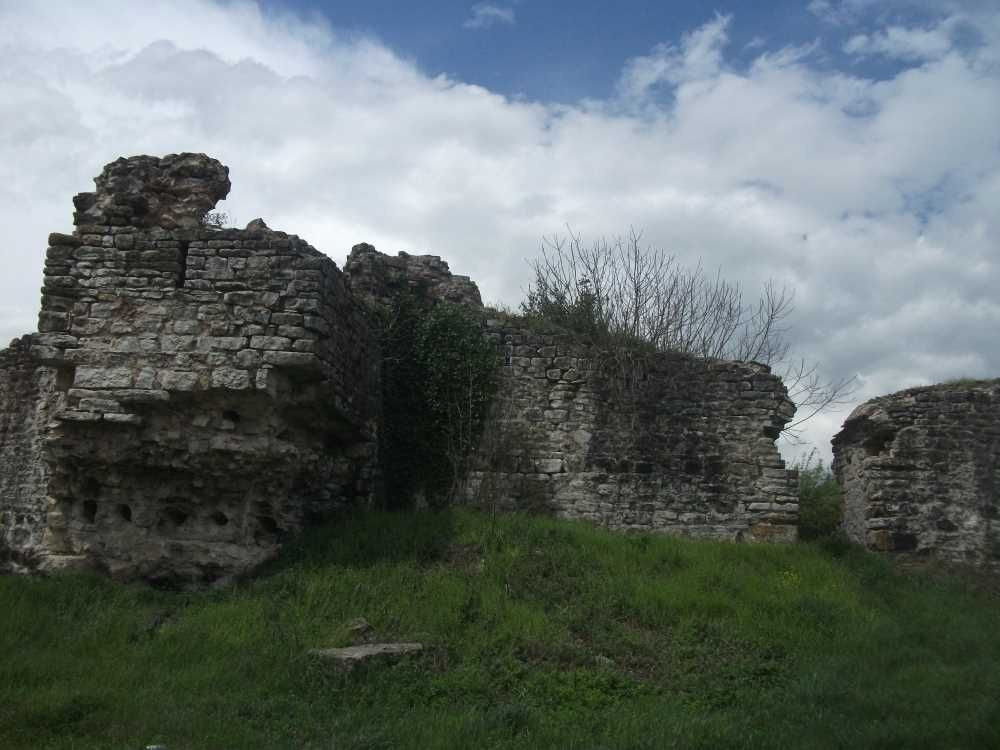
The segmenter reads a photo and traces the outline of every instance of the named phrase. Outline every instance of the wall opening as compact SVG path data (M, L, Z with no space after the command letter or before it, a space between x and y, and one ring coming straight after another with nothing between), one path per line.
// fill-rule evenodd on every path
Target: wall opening
M91 498L82 502L82 510L83 518L86 523L94 523L96 519L97 507L97 502Z
M180 288L184 287L186 282L186 273L189 248L189 242L185 240L179 242L178 273L176 287Z
M117 508L118 513L121 519L127 522L132 522L132 510L130 506L126 504L119 504Z

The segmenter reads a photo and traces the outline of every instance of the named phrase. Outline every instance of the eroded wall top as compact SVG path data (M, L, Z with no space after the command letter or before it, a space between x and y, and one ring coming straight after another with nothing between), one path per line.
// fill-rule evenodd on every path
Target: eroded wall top
M206 154L182 153L162 157L140 156L121 158L105 166L101 174L95 178L96 191L80 193L73 200L75 208L74 221L76 225L98 225L197 229L206 214L228 195L231 186L228 168Z

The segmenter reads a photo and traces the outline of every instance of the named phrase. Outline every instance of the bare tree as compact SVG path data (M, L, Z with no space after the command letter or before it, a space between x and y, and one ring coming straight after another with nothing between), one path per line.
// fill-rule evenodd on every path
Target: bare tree
M678 351L706 358L761 362L772 368L784 380L790 396L803 416L784 429L785 437L797 439L802 423L826 409L845 402L855 389L854 377L834 382L822 379L817 365L790 358L785 321L793 310L793 292L768 281L757 300L746 301L741 285L724 280L719 272L707 274L700 264L686 269L661 249L643 246L640 234L631 229L627 236L586 245L572 230L567 238L557 236L543 241L540 257L530 262L535 276L521 311L586 335L606 349L633 351Z
M202 226L209 229L222 229L231 225L233 220L230 214L224 211L218 210L214 210L207 213L202 220Z

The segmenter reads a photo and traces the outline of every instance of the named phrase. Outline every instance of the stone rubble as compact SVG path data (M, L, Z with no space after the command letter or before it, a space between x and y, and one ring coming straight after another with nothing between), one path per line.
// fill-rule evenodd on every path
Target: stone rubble
M322 659L328 659L334 661L341 669L350 670L362 663L370 662L374 660L389 658L398 658L411 653L417 653L423 650L423 644L412 642L400 643L375 643L339 648L314 649L308 650L308 655Z

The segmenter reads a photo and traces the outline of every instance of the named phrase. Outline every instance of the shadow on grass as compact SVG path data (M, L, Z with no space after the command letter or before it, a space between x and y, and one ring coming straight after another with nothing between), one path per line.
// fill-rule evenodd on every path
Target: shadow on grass
M420 565L430 565L447 558L456 532L456 512L450 509L419 512L406 510L392 511L359 510L342 514L319 526L308 528L297 538L288 543L277 558L254 572L253 578L264 578L294 566L339 566L365 568L380 564L412 561Z

